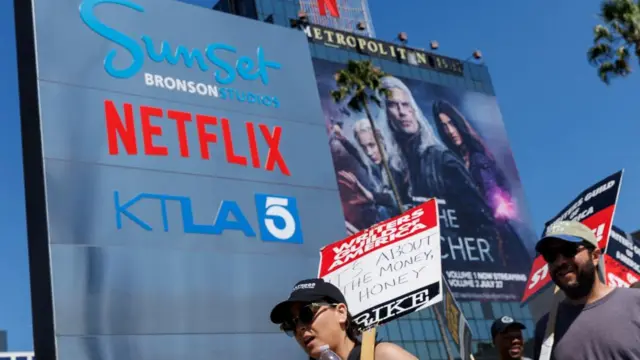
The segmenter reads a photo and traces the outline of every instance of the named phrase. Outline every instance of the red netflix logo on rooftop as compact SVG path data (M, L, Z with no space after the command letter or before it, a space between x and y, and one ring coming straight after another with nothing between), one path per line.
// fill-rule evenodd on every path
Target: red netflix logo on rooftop
M339 18L340 16L337 3L337 0L318 0L318 2L319 14L323 16L327 16L327 10L329 10L330 15L333 17Z

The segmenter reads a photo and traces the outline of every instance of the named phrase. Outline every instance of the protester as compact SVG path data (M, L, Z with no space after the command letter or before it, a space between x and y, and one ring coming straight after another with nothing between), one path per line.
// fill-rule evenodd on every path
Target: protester
M524 357L524 343L522 330L526 329L525 325L508 316L504 316L494 321L491 327L491 333L494 346L498 352L499 360L517 359L520 360L531 360L531 359Z
M344 360L360 360L361 343L358 337L359 333L358 328L348 310L345 298L338 288L322 279L307 279L299 282L295 285L288 299L275 306L271 313L271 321L276 324L288 335L294 337L303 350L313 359L318 359L321 350L324 345L329 345L330 349ZM417 358L397 345L391 343L381 342L375 345L375 360L417 360Z
M626 288L609 288L601 281L597 273L602 254L594 234L587 226L575 221L561 221L549 227L546 234L536 245L536 249L549 265L549 273L554 283L562 290L567 298L558 305L553 332L553 344L550 358L555 360L614 359L640 359L640 292ZM547 360L540 356L549 317L548 313L538 322L535 332L535 360Z

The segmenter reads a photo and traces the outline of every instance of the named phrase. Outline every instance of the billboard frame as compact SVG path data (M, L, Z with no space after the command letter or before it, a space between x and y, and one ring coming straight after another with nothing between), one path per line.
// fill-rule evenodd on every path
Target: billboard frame
M37 71L34 6L32 0L13 0L14 14L20 116L21 130L22 155L25 197L25 209L30 279L30 286L33 332L33 341L34 351L40 360L57 360L54 320L50 254L43 154Z

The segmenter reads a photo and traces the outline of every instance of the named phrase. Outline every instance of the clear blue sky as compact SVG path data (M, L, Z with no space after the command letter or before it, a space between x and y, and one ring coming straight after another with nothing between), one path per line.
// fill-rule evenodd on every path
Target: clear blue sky
M637 95L640 91L640 73L607 87L598 80L593 69L586 63L585 52L591 42L591 30L597 21L598 0L570 0L544 3L532 1L483 1L369 0L377 37L392 40L399 31L408 32L410 45L427 48L430 39L440 41L442 54L463 58L467 58L475 48L481 49L490 68L507 130L527 195L536 231L540 231L545 220L556 213L584 187L622 168L626 168L616 220L617 225L628 231L640 228L640 221L633 204L640 204L640 122L638 118ZM3 128L0 134L0 171L3 185L0 190L0 227L4 231L0 241L0 287L2 291L0 306L0 328L9 329L9 345L11 350L28 350L32 348L21 161L13 22L11 1L0 1L0 43L5 46L0 61L0 108L4 109L2 118ZM203 4L211 4L214 0L191 0Z

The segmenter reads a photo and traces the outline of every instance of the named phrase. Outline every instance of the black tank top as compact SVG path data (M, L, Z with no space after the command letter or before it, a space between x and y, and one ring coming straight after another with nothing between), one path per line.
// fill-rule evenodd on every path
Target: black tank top
M361 345L357 343L350 353L347 359L345 360L360 360L361 352Z

